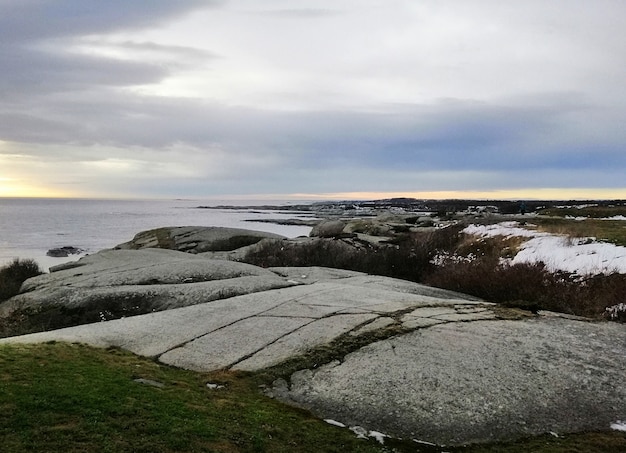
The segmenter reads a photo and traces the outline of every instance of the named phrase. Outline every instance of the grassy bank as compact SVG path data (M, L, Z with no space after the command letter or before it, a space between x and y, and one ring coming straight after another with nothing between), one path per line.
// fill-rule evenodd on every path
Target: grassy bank
M313 417L308 412L285 406L261 395L258 376L227 373L201 374L168 367L115 349L103 350L57 343L28 346L0 346L0 450L7 453L25 452L198 452L436 452L439 448L419 447L412 442L383 446L372 440L357 439L351 431L335 427ZM444 449L451 452L573 452L626 451L626 434L618 432L601 432L558 437L542 436L513 443ZM207 383L224 385L216 390L208 388Z
M313 417L306 412L284 406L262 395L255 381L232 374L200 374L172 368L116 350L100 350L78 345L45 344L36 346L0 347L0 450L4 452L151 452L308 452L329 451L378 452L381 448L374 442L356 439L351 432L335 428ZM219 389L208 389L207 382L225 385ZM145 379L159 384L142 384L135 379Z

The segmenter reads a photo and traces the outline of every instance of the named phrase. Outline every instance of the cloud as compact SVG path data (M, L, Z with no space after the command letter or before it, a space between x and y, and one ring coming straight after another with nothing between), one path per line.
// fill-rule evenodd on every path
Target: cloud
M621 90L626 73L626 44L621 37L626 21L626 5L612 0L599 0L591 6L578 2L529 0L522 5L492 0L437 2L352 0L293 3L282 0L225 2L217 1L155 1L150 3L84 0L5 0L0 3L0 60L5 63L0 81L0 178L43 179L54 185L71 183L89 194L112 190L137 194L330 192L341 191L461 190L533 186L623 187L626 99Z
M65 0L61 2L53 0L3 0L0 4L0 41L4 44L18 44L56 38L107 33L119 30L147 28L202 7L218 6L224 2L217 0L183 0L174 2L166 0L151 0L149 4L119 0L108 0L104 2L97 0Z

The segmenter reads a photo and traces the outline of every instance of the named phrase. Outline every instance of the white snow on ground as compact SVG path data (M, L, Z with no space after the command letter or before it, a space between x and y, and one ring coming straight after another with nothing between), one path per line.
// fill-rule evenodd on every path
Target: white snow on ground
M626 422L621 421L617 421L617 422L611 424L610 427L611 429L621 431L625 431L626 433Z
M334 426L345 428L346 426L346 425L340 422L336 421L332 419L324 419L325 422Z
M621 215L617 215L615 216L603 218L597 218L597 220L601 220L620 221L626 221L626 216ZM590 217L580 216L565 216L566 219L574 220L579 221L583 221L589 219L590 219Z
M471 225L464 229L463 232L483 237L505 236L503 237L519 236L529 238L522 246L510 264L543 262L551 272L564 271L584 275L590 275L602 273L609 274L614 272L626 273L626 247L596 241L592 238L574 238L535 231L519 227L516 222L506 222L495 225Z
M515 236L526 237L534 237L542 235L550 235L547 233L542 233L520 227L518 222L501 222L501 223L489 225L477 225L471 224L462 231L467 234L471 234L484 237L493 237L498 236L511 237Z
M374 438L377 441L382 444L384 444L384 439L390 436L383 433L377 431L371 430L369 432L364 428L360 426L355 426L347 428L355 434L357 438L362 439ZM342 428L348 427L342 423L332 419L323 419L326 423Z

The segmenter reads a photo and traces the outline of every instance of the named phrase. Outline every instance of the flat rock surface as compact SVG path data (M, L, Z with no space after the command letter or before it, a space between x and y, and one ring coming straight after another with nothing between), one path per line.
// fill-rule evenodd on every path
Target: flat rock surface
M144 356L158 357L164 363L200 371L208 371L226 368L257 370L277 364L291 357L304 353L309 349L330 342L337 337L383 317L395 316L397 325L401 326L400 316L416 307L447 306L454 313L457 309L482 306L479 301L463 299L462 295L445 291L440 292L445 298L433 297L431 288L409 283L413 291L407 291L407 282L356 273L312 268L309 275L315 275L315 281L309 284L298 284L294 281L287 287L226 298L175 309L4 339L0 342L38 342L54 340L86 343L101 347L118 346ZM397 283L402 290L396 292L392 286ZM424 289L425 294L420 294L420 288Z
M499 440L549 432L564 433L588 430L607 430L612 422L626 419L626 387L622 384L626 371L626 331L622 325L604 323L600 324L550 317L540 317L518 321L451 322L440 324L374 343L346 356L342 362L336 361L314 370L305 370L294 373L289 388L276 389L276 396L312 409L319 416L401 437L448 445ZM436 317L446 316L443 311Z

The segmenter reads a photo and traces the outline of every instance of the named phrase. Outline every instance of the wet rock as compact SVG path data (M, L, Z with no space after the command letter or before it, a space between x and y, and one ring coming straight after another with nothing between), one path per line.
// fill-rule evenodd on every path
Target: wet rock
M71 255L78 255L84 252L84 249L72 246L62 246L64 247L54 248L47 251L46 255L52 257L67 257Z

